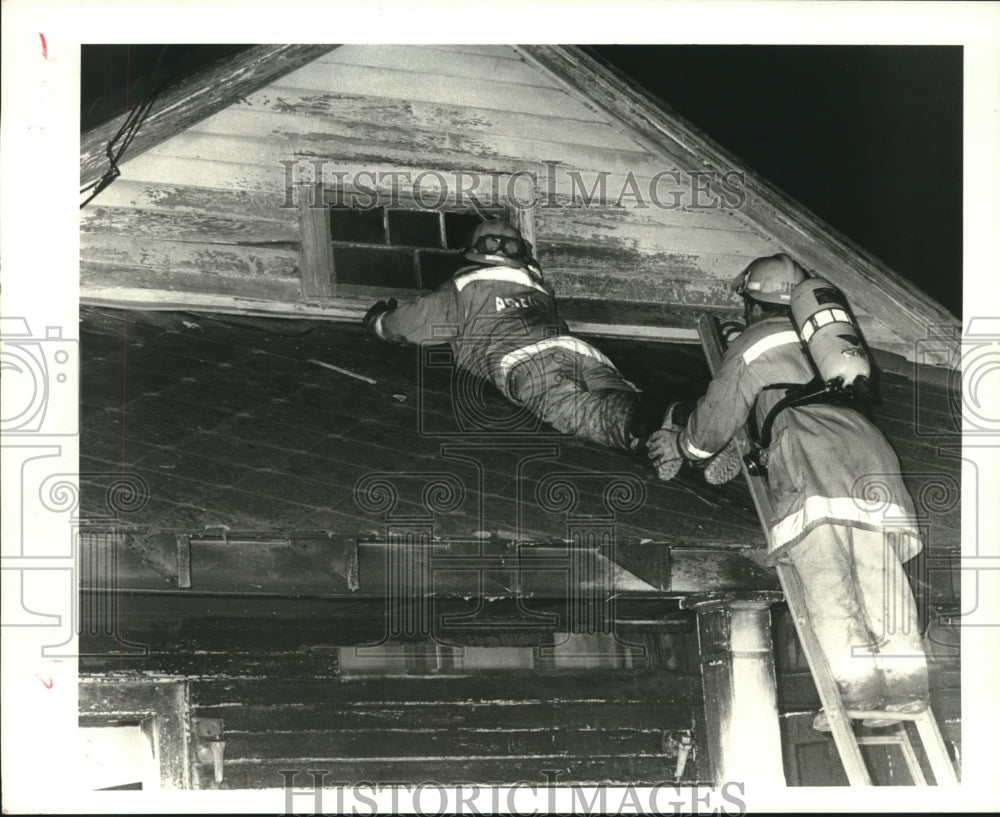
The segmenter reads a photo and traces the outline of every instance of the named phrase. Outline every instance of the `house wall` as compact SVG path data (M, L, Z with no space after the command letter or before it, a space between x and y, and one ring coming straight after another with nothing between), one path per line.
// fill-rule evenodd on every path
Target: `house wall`
M296 772L295 789L312 785L311 769L325 771L325 785L411 783L525 785L628 783L705 782L706 767L701 691L692 632L622 634L633 648L605 635L523 637L512 631L468 634L469 646L445 646L422 642L371 642L365 647L351 644L368 640L360 620L287 619L280 628L243 614L211 619L146 618L146 629L134 625L128 638L146 643L147 657L123 657L110 642L87 638L88 656L80 660L81 683L139 682L153 678L183 680L189 716L220 720L225 744L224 789L284 788L283 771ZM211 765L191 754L191 787L218 788ZM693 749L680 772L677 765L678 747L690 737ZM93 716L115 704L95 699L86 711ZM249 601L249 611L263 615L267 606ZM178 629L186 646L178 647L170 629Z
M283 771L294 772L296 790L312 786L309 770L324 771L326 784L394 781L487 784L711 784L704 709L718 703L703 700L697 641L689 620L679 617L668 626L620 629L617 639L601 634L573 635L499 628L466 631L456 645L378 640L369 616L349 605L283 604L278 620L267 614L274 601L246 598L213 616L187 614L162 600L132 597L124 645L105 637L86 636L81 643L81 716L123 715L121 695L93 695L104 684L138 691L172 680L185 689L178 706L187 717L220 719L225 746L224 789L283 788ZM785 776L790 786L847 785L831 736L811 728L821 704L786 608L772 607L778 699ZM961 761L961 682L958 656L936 650L930 665L931 700L948 752ZM864 750L878 785L911 784L897 747L874 746ZM212 766L196 758L191 747L189 786L216 789ZM692 751L678 772L678 748L690 738ZM186 747L170 746L178 776Z
M303 287L298 200L320 182L330 202L337 178L390 192L394 179L403 192L435 200L444 179L451 205L460 186L489 201L494 187L523 204L533 201L531 229L543 267L563 299L579 299L590 320L656 324L690 332L692 315L700 311L733 312L727 283L753 258L783 249L741 213L739 180L719 181L723 168L691 176L689 147L664 143L655 151L631 136L624 125L533 60L529 52L511 46L345 45L333 50L123 164L121 177L81 212L81 294L84 300L219 305L269 308L363 304L379 293L334 286L331 298ZM854 306L870 344L898 348L898 334L866 311L866 298L857 297ZM587 202L604 185L606 203Z

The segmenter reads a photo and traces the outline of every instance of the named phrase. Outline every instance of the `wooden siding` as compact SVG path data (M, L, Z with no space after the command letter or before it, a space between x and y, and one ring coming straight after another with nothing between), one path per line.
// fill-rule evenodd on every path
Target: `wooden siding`
M395 179L412 192L437 193L443 174L452 204L460 174L481 174L478 195L489 197L489 176L500 178L500 191L514 177L519 201L542 196L533 210L538 257L561 296L610 306L604 324L620 321L615 304L652 304L729 313L736 307L726 285L752 258L786 250L845 289L870 345L912 358L923 326L951 319L843 239L782 198L690 126L638 91L625 93L618 77L577 50L548 46L348 45L304 52L311 59L290 71L303 54L278 54L281 68L225 106L217 93L166 140L122 165L123 176L84 210L81 239L82 298L168 306L204 303L207 308L247 309L247 300L292 314L307 302L334 319L379 295L378 288L361 289L355 299L318 280L315 264L301 265L301 238L289 182L330 188L338 176L353 181L359 173L384 174L372 186L388 194ZM735 200L720 187L718 174L733 170L744 174ZM599 181L607 191L606 203L581 206ZM690 313L679 309L670 327L690 334ZM651 200L650 183L659 177L660 204ZM692 173L710 173L701 193ZM233 91L247 82L241 75L229 81ZM244 211L230 207L242 196L249 206Z
M328 770L327 782L412 781L546 784L542 769L554 769L560 783L656 783L676 780L677 734L691 734L695 746L681 780L688 784L704 780L704 736L696 640L688 613L674 625L661 624L657 630L622 630L621 641L636 646L630 650L607 635L568 645L569 658L561 657L563 636L548 629L535 631L471 628L483 668L463 669L463 649L409 639L406 643L384 639L371 626L378 616L349 600L330 604L314 598L190 596L158 593L129 597L123 618L125 646L105 634L81 636L81 680L142 682L149 678L184 680L190 715L222 720L226 789L283 788L282 770L298 770L297 787L309 786L308 769ZM211 767L193 763L193 787L214 789ZM508 665L511 650L496 646L518 644L522 661ZM84 632L102 630L85 613Z
M123 165L123 176L84 211L81 237L83 295L149 290L151 302L169 300L170 294L210 294L292 304L308 297L290 279L300 275L298 223L285 189L292 161L295 180L308 184L315 176L313 161L321 163L328 185L339 172L351 178L360 171L407 174L414 180L424 171L496 174L538 173L550 208L536 208L538 253L559 293L589 300L732 307L724 283L751 258L779 249L759 233L723 210L636 209L590 208L565 208L590 190L601 175L612 204L632 179L644 191L655 174L673 167L629 138L592 105L508 46L345 46L337 48L189 127ZM123 234L150 244L140 254ZM532 186L523 178L518 197L530 195ZM214 256L203 245L227 245ZM435 189L436 181L429 175L424 189Z
M352 783L433 780L445 785L473 781L547 783L542 769L554 769L560 783L652 783L674 780L675 757L668 754L664 738L669 731L690 729L698 687L698 677L654 670L637 673L620 671L543 674L529 671L464 675L443 674L389 678L344 676L328 680L205 680L192 686L193 708L199 715L223 718L227 743L226 774L232 788L282 787L281 769L299 770L299 786L309 779L306 769L329 769L329 779ZM696 781L696 763L684 778Z
M129 157L134 156L231 103L233 99L256 90L298 66L308 62L335 47L328 45L263 45L248 48L177 82L159 92L144 121L144 126L137 131L129 146ZM103 123L84 134L81 143L81 187L89 185L108 170L106 145L118 136L129 114L124 113L119 117Z
M85 691L118 680L144 687L150 678L183 680L186 691L185 706L193 717L221 719L225 746L225 789L282 788L281 769L299 771L297 786L309 785L308 769L326 769L328 782L415 781L546 784L543 768L558 774L558 783L654 783L676 781L677 735L690 734L695 746L680 780L688 784L704 780L704 746L696 640L688 617L673 634L622 632L622 640L637 645L630 659L612 637L585 637L587 655L560 662L560 636L536 632L536 645L516 650L525 661L508 666L510 649L479 648L480 669L463 669L464 649L425 642L370 641L360 652L348 645L371 636L368 630L341 618L332 623L323 613L304 621L301 600L244 598L223 618L192 614L183 601L154 597L130 600L129 639L143 641L149 657L137 660L111 641L84 637L80 671ZM215 788L210 767L193 763L193 787Z

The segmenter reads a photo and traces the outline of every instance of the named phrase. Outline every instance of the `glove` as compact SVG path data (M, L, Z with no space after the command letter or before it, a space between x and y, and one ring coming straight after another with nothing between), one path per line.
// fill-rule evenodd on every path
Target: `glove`
M367 332L380 340L384 339L376 330L376 323L379 316L395 310L399 303L393 298L386 300L380 300L370 307L363 318L363 324Z
M648 455L654 465L658 478L662 481L669 481L677 476L684 462L684 458L679 447L679 430L672 430L662 429L652 433L648 439Z

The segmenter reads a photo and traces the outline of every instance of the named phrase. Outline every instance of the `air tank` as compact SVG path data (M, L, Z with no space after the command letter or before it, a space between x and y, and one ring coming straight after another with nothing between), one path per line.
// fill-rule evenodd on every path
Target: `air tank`
M868 355L860 338L859 330L850 312L846 299L839 289L823 277L812 277L796 285L791 294L791 310L794 323L822 380L829 386L865 396L870 388L871 367Z

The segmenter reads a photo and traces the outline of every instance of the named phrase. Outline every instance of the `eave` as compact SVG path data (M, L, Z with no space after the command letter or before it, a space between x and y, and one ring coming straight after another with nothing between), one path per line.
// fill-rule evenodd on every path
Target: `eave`
M127 150L127 158L132 159L206 118L235 103L240 99L336 48L336 45L263 45L253 46L179 80L162 91ZM81 137L80 184L86 186L99 179L108 168L107 145L114 138L128 117L126 113L86 131Z

